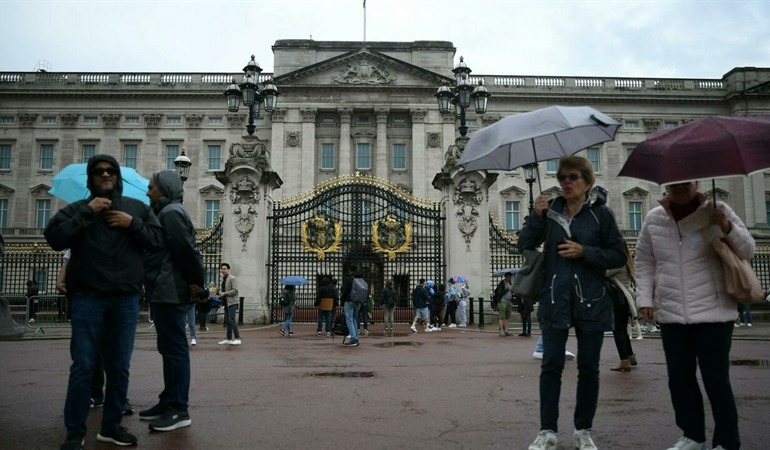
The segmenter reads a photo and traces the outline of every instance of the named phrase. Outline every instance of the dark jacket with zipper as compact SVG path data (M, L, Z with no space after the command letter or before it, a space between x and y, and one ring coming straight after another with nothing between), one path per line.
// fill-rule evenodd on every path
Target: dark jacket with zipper
M612 212L605 204L606 191L599 188L597 198L584 203L578 213L570 220L565 216L566 206L564 197L558 197L551 202L547 216L530 215L520 234L518 242L519 251L536 248L545 239L547 221L552 221L548 242L544 242L545 264L543 281L539 297L538 318L541 328L565 329L575 326L594 331L611 331L613 324L612 296L608 288L608 281L605 276L605 270L624 266L626 262L625 243ZM578 259L564 258L558 255L558 247L566 238L583 245L584 256Z
M150 302L184 304L191 302L190 285L199 286L198 297L208 297L208 290L203 289L204 281L204 270L199 252L196 248L194 227L182 204L183 188L182 182L177 173L169 170L153 174L153 182L163 194L159 201L153 204L152 208L163 228L166 242L164 248L154 249L147 252L144 278L146 299Z
M71 249L71 257L67 265L66 280L68 295L84 293L100 296L127 295L137 294L141 291L145 249L163 247L163 231L157 219L146 205L138 200L122 196L122 179L118 171L115 187L111 197L112 203L111 210L122 211L132 216L133 220L128 228L109 227L105 214L94 214L88 204L95 196L72 203L64 207L51 219L44 232L47 242L55 250ZM119 169L119 163L109 155L97 155L89 160L87 171L89 189L94 192L91 180L94 167L99 162L107 162Z

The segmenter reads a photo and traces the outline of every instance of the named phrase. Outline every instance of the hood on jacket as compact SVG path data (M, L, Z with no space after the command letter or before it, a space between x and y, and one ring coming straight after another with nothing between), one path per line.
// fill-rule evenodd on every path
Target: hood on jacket
M183 203L183 183L177 172L173 170L166 170L152 174L152 179L155 185L160 191L162 193L162 197L151 205L154 211L158 212L164 208L169 203Z
M93 198L104 195L106 193L99 192L97 187L94 185L92 180L94 169L97 163L102 162L106 162L112 165L118 172L116 176L116 182L110 196L111 198L120 197L122 194L122 176L120 170L120 166L117 160L112 156L104 154L97 154L88 159L86 172L87 174L87 186Z
M566 207L566 204L563 198L559 197L558 198L551 200L547 212L547 217L557 223L565 232L570 239L572 237L570 227L569 225L570 221L564 213L555 209L557 204L563 211ZM590 209L599 206L606 205L608 195L608 191L604 188L600 186L595 186L590 191L582 207ZM593 211L590 212L596 217Z

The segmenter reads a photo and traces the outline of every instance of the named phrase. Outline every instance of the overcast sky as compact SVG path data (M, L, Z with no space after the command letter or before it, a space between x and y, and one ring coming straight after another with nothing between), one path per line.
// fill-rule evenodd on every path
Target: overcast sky
M475 75L531 75L719 78L733 68L747 66L770 67L770 0L692 1L644 1L366 0L366 41L450 40L457 49L455 63L462 54ZM364 0L264 0L218 1L127 0L67 1L0 0L0 71L32 71L45 59L53 72L239 72L253 52L266 73L273 70L271 45L278 39L299 39L359 41L364 40Z

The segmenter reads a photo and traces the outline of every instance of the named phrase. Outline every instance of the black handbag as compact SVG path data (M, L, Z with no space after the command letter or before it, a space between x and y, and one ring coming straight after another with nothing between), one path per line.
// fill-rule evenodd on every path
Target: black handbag
M511 291L515 295L525 299L536 301L541 289L543 278L545 256L543 252L536 250L525 250L522 252L523 262L512 283ZM549 238L552 224L550 220L548 221L544 243L547 243Z

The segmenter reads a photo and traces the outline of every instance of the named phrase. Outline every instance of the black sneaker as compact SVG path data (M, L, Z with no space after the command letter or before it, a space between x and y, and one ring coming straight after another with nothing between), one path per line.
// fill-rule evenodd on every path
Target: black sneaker
M82 450L83 448L84 440L82 436L77 435L73 435L67 437L66 441L60 446L60 450Z
M126 399L123 409L123 415L130 415L134 414L134 409L132 405L130 404L129 399Z
M169 409L159 418L149 423L149 429L156 431L171 431L179 428L191 426L191 420L187 411L178 411L171 409Z
M156 405L148 409L139 412L139 419L149 421L155 420L159 418L166 412L168 408L157 403Z
M91 402L90 406L91 408L95 408L102 407L104 403L104 399L102 398L91 398L90 401Z
M109 432L101 431L97 434L97 440L101 442L106 442L115 444L121 446L129 446L136 445L138 441L136 437L128 432L124 427L119 427Z
M351 340L347 342L342 345L354 347L359 346L359 341L357 340Z

